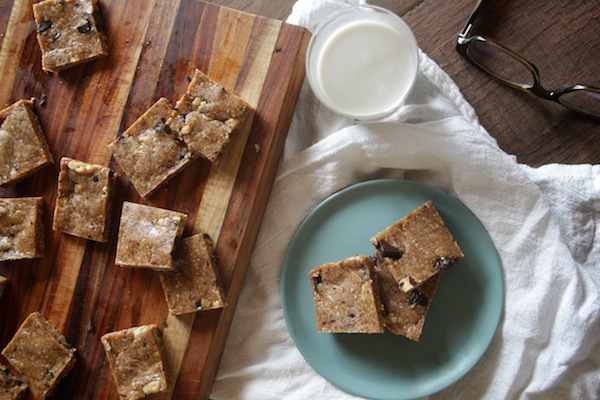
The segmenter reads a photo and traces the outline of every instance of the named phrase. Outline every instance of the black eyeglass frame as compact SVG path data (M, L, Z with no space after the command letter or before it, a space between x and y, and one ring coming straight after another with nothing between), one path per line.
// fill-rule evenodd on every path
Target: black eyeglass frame
M548 90L541 85L539 69L532 63L513 51L492 39L482 35L469 35L481 13L485 0L478 0L468 19L458 37L456 47L456 51L469 62L488 74L497 81L516 89L534 94L538 97L555 102L573 111L592 118L600 119L600 114L587 111L565 101L561 101L561 96L572 92L584 90L588 92L597 93L600 102L600 89L592 86L579 84L571 85L558 89ZM530 85L511 81L497 74L475 60L470 54L468 50L470 45L476 42L483 43L500 51L517 61L531 72L534 84Z

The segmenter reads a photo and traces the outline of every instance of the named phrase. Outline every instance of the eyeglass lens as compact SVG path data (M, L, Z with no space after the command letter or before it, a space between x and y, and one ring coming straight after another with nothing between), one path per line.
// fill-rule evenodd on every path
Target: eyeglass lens
M474 37L470 40L466 51L470 59L496 78L508 84L525 89L532 89L536 85L533 67L510 52L487 41L481 37ZM547 94L567 108L595 117L600 117L600 89L582 87L578 85L576 87L568 88Z
M524 64L517 59L492 45L486 42L476 40L471 42L467 50L472 61L473 61L493 75L500 79L513 84L527 88L533 87L534 83L534 77L530 69Z

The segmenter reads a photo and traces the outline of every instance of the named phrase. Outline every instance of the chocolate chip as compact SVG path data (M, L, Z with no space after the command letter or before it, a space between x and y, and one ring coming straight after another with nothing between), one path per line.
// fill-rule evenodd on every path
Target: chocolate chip
M313 277L313 286L316 292L318 292L318 286L322 281L322 277L319 275Z
M94 175L92 179L94 181L92 182L97 182L99 181L99 177L96 175Z
M77 26L77 30L81 33L83 34L91 32L92 28L91 22L88 20L86 20L86 22L84 24Z
M40 34L45 32L52 27L53 23L50 21L42 21L41 23L37 25L37 32Z
M403 256L402 250L384 240L378 240L376 248L381 256L398 260Z
M435 261L434 268L437 270L442 270L442 271L446 269L450 266L456 261L450 258L442 257Z
M383 257L382 257L380 253L376 251L371 257L371 259L374 265L379 266L383 265L384 263Z
M413 290L411 293L409 300L409 304L414 305L419 305L425 307L428 305L428 299L424 294L417 290Z

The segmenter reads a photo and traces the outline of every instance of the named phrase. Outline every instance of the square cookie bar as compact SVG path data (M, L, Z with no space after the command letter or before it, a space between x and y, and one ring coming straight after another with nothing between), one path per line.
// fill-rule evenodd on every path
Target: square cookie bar
M432 202L428 201L369 240L375 247L378 255L388 268L402 290L408 292L424 283L432 277L440 273L464 257L462 250L454 239Z
M107 242L109 233L113 200L116 181L115 175L109 168L72 159L64 156L60 163L60 171L58 181L58 190L54 214L53 229L68 234L100 242Z
M25 383L14 376L4 365L0 364L0 400L18 400L23 398L28 388L28 387Z
M172 254L175 248L177 239L183 232L187 218L187 214L160 208L125 201L122 208L117 245L115 263L121 266L147 268L158 270L174 270L175 262Z
M169 309L172 314L179 315L204 310L221 308L225 306L226 302L222 284L219 278L219 273L211 239L208 234L197 234L181 240L178 257L175 270L161 273L160 278Z
M230 140L230 136L237 131L243 122L252 113L252 107L243 100L217 83L197 69L185 93L176 104L176 111L175 116L171 124L173 128L185 142L192 153L207 159L212 162L216 161L219 155Z
M49 395L63 377L74 367L76 360L74 348L68 344L64 336L59 332L38 312L34 312L27 317L3 351L1 353L22 376L29 386L39 397L44 398Z
M46 0L32 5L37 31L37 38L42 54L42 68L46 71L57 72L75 65L108 55L107 41L103 30L97 0Z
M10 106L0 111L0 185L13 184L29 176L45 166L53 163L53 158L36 114L33 110L33 100L20 100Z
M430 305L438 285L441 275L435 275L419 287L406 292L400 289L397 282L388 269L384 261L375 252L374 261L374 269L381 301L383 308L382 314L384 325L388 330L395 334L404 336L414 341L419 341Z
M123 133L113 142L108 146L123 171L128 177L141 197L147 197L190 163L192 156L184 142L179 139L177 135L166 122L171 116L173 109L169 102L166 98L161 98L155 103Z
M44 248L45 244L43 214L43 206L44 202L42 197L30 197L26 198L0 198L0 261L11 260L40 258L44 256Z
M108 333L100 337L102 342L120 398L124 400L133 400L145 398L149 395L166 392L169 388L169 382L166 358L160 333L156 325L151 324Z
M380 303L374 278L373 264L371 258L365 255L359 255L336 262L325 263L310 271L309 275L311 279L316 319L317 332L350 333L383 333L383 325L380 313Z

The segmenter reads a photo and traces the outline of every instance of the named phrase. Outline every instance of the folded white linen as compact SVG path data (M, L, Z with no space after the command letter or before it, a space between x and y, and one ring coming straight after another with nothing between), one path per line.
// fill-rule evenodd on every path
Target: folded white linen
M431 59L421 52L419 76L410 98L392 122L357 125L333 114L320 105L307 85L303 88L286 145L284 157L273 188L211 396L215 399L356 399L327 382L306 363L295 346L286 328L280 302L280 274L287 247L297 227L312 208L331 194L353 183L374 178L404 178L434 185L459 198L481 220L495 243L502 262L505 287L505 310L497 332L485 355L466 376L429 399L591 399L600 397L600 228L600 165L549 165L535 169L518 163L514 157L503 152L479 123L472 107L466 102L453 82ZM355 2L338 0L298 0L288 21L312 29L333 10Z

